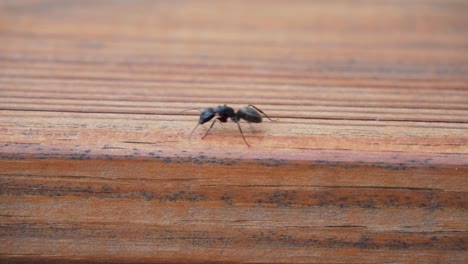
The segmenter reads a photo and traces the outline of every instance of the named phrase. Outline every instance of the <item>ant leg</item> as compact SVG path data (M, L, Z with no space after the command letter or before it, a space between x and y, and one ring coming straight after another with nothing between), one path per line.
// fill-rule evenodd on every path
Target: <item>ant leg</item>
M212 123L211 125L205 134L202 138L203 140L205 138L214 125L218 119L215 119Z
M252 107L259 111L260 112L265 116L271 121L276 121L274 120L273 120L265 113L261 110L255 106L251 104L249 104L248 107Z
M236 123L238 126L240 132L242 136L244 141L249 148L250 146L246 140L240 125L237 121Z

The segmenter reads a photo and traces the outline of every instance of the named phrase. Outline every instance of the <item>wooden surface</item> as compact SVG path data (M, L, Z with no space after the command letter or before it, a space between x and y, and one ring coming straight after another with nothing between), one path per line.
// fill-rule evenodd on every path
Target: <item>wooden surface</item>
M464 1L93 1L28 1L0 1L0 262L121 262L135 263L146 262L377 263L467 263L468 91L468 3ZM214 107L221 103L237 108L253 103L278 121L258 124L241 123L250 148L245 145L235 123L218 124L204 140L200 139L208 126L202 126L189 138L200 113L183 109Z

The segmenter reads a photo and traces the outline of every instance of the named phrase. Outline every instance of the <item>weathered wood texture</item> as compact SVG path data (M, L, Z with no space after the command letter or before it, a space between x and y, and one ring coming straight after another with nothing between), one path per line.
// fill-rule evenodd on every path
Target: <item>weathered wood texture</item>
M0 1L0 262L101 262L171 262L396 263L466 263L468 147L468 3L464 1L104 1ZM208 107L226 103L235 107L255 104L278 121L241 125L251 148L245 145L235 123L220 124L202 141L207 126L202 126L188 139L200 112L183 109Z

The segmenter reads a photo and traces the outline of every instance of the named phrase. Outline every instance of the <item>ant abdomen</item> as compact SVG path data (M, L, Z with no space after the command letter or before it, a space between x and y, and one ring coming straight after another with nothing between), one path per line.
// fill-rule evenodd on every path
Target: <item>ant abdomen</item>
M239 109L237 113L237 117L242 119L248 122L256 123L260 123L262 122L262 118L260 114L253 108L249 107L243 107Z

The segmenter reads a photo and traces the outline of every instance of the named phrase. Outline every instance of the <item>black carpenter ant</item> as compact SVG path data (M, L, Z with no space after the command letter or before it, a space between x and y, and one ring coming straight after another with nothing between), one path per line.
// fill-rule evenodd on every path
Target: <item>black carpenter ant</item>
M202 111L199 119L199 123L195 127L190 135L191 136L199 125L208 122L216 116L218 117L214 120L202 139L206 137L216 122L218 120L223 123L227 122L229 118L238 125L239 130L243 138L245 143L250 147L244 136L243 132L239 124L240 119L253 123L262 123L262 117L257 111L257 110L264 115L270 120L274 121L260 109L253 105L249 105L245 107L240 108L236 113L234 109L226 105L213 108L208 108Z

